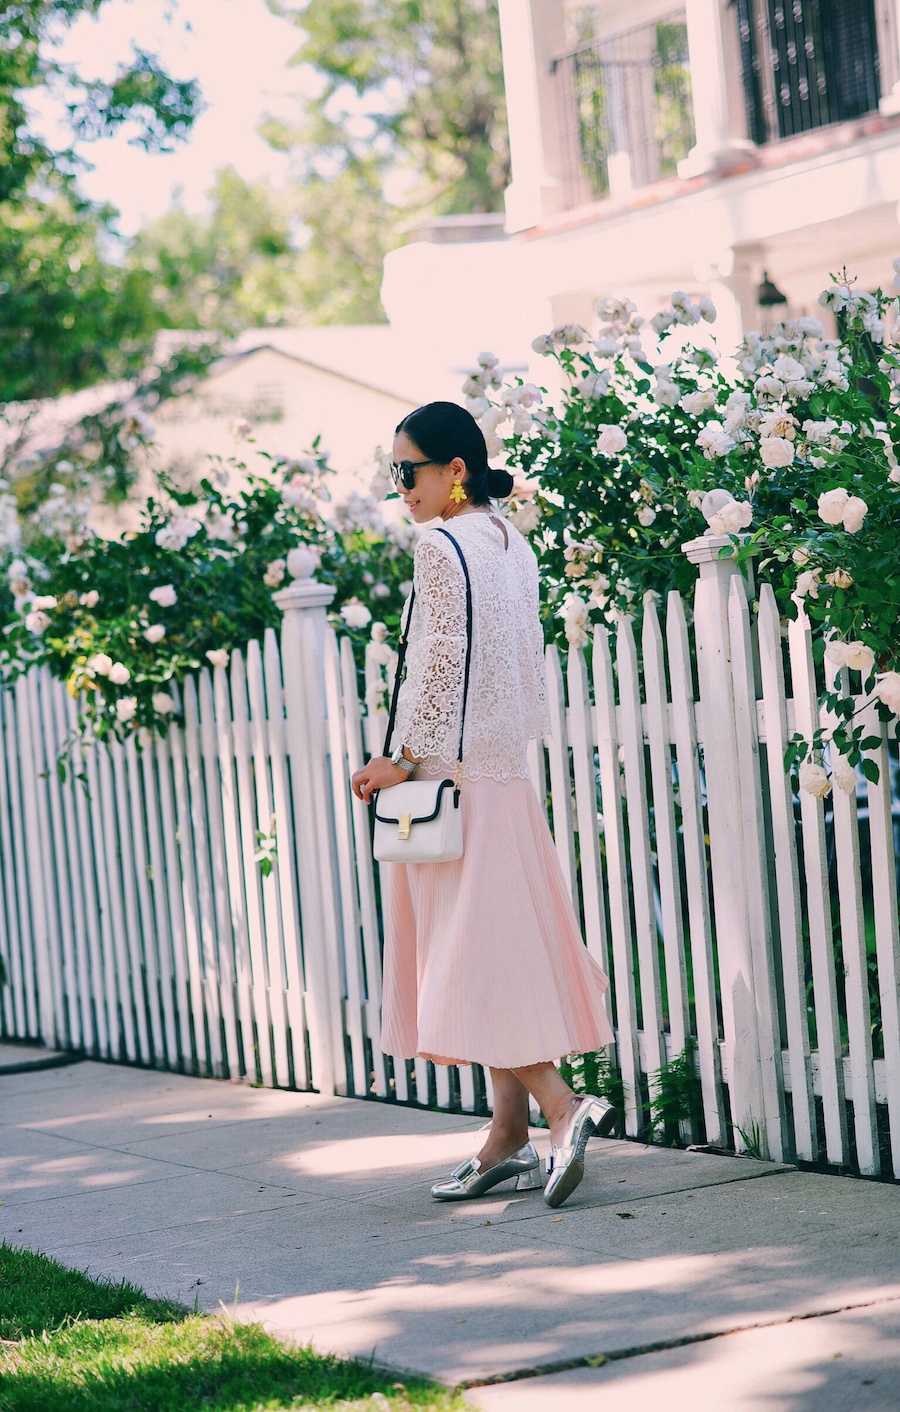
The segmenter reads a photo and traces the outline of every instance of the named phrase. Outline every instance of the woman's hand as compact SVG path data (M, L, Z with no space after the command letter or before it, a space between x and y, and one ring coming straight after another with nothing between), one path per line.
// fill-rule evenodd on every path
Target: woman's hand
M387 756L373 757L363 768L355 772L350 780L353 794L367 804L371 801L371 796L374 791L389 787L409 778L409 773L400 766L392 764Z

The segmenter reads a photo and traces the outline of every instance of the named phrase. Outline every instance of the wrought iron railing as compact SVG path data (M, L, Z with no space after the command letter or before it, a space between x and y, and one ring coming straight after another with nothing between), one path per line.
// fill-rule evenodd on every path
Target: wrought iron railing
M565 147L567 207L610 194L617 195L675 174L678 161L686 155L695 141L686 27L683 10L661 21L608 38L593 40L557 58L554 64Z
M760 145L863 115L878 108L880 92L879 60L874 0L735 0L741 49L742 72L749 137Z

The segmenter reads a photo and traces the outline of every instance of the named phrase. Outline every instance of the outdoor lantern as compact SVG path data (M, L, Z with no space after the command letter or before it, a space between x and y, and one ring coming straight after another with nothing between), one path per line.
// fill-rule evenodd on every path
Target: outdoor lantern
M786 305L788 301L787 296L770 279L767 273L764 269L761 283L757 288L757 303L761 308L766 309L780 305Z

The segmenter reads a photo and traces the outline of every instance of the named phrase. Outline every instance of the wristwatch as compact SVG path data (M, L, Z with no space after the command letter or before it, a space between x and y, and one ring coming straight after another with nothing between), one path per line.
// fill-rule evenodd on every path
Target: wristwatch
M402 743L395 748L390 757L391 764L398 765L411 776L417 768L417 762L408 760L403 754L404 747Z

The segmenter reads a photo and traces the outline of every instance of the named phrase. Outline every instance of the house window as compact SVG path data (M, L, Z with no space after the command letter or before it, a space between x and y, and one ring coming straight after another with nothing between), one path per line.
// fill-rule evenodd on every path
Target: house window
M759 145L864 115L879 108L880 80L874 0L735 0L741 49L742 76L749 135Z
M675 175L678 162L695 143L686 28L683 10L655 23L612 36L586 41L554 61L566 155L566 194L568 206L603 196L626 194L628 190Z

